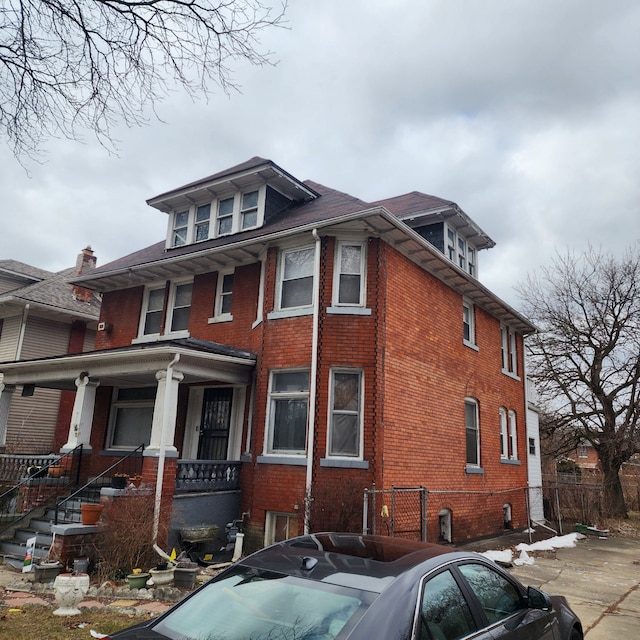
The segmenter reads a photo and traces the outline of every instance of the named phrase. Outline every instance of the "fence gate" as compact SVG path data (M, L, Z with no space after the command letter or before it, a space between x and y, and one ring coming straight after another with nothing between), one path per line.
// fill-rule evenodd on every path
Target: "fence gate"
M374 484L373 489L364 489L363 516L363 534L381 535L426 541L427 537L426 515L427 511L427 505L426 501L427 491L425 487L411 488L397 488L392 485L390 489L376 489Z

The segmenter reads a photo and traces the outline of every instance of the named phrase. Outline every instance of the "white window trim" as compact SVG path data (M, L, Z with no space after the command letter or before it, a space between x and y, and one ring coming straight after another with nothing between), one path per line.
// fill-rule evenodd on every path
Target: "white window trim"
M508 414L509 420L509 456L511 460L518 460L517 441L517 423L516 412L513 410L509 410Z
M290 533L290 529L289 520L296 520L298 524L297 530L299 529L300 523L300 519L298 513L293 513L270 511L266 511L264 542L264 546L269 546L274 544L276 535L275 534L275 524L278 517L287 517L287 525L288 533Z
M367 248L367 243L363 241L338 240L336 246L334 264L333 286L332 293L332 308L361 308L365 307L366 296ZM358 303L339 303L340 281L341 270L340 272L342 249L346 246L357 246L361 247L359 277L360 275L360 294Z
M326 460L340 460L363 461L364 421L364 370L357 368L336 367L331 369L329 379L329 400L327 422L327 433L326 456ZM330 453L332 433L334 409L334 375L338 373L359 374L358 440L358 451L356 455L336 455Z
M266 199L266 184L256 184L237 191L227 191L218 195L210 200L199 201L186 208L180 208L170 213L166 241L166 248L171 249L206 241L214 238L229 236L244 231L261 227L264 222ZM255 226L242 228L241 210L243 194L258 190L257 217L257 222ZM218 223L218 210L219 202L230 198L234 200L233 206L231 231L220 235L217 231ZM195 222L197 207L210 204L209 230L208 237L201 240L195 241ZM184 245L173 245L176 216L184 211L188 213L186 240Z
M276 290L276 313L285 314L279 317L289 317L293 315L298 315L298 313L311 312L314 304L314 292L317 275L315 265L315 244L306 244L306 245L282 248L279 251L278 260ZM306 250L312 249L314 253L313 262L312 281L311 285L312 291L311 302L310 304L293 307L282 307L282 290L285 262L285 256L290 253ZM269 314L268 318L277 317Z
M305 450L273 450L273 444L274 426L273 421L275 417L273 409L273 397L272 393L274 376L281 373L304 372L309 372L309 368L294 368L290 369L278 369L270 371L268 388L264 442L263 445L263 456L267 457L300 459L307 457L306 447L309 425L309 403L310 389L305 392L292 392L285 394L289 397L294 397L299 398L306 397L307 401L307 422L305 430Z
M148 310L149 299L151 291L156 291L162 289L164 293L166 290L166 283L156 282L145 287L139 322L138 333L137 339L142 340L151 340L161 335L160 333L155 333L145 334L144 331ZM166 310L163 304L162 315L163 321L166 317ZM161 319L161 327L164 325Z
M477 399L469 397L465 398L465 412L464 416L465 434L465 462L467 468L480 469L481 467L480 429L479 405ZM467 428L466 419L466 404L473 404L475 407L475 421L476 443L477 463L471 463L466 461L467 456L466 439L466 432Z
M501 449L500 456L502 460L509 459L509 442L508 425L507 410L503 407L499 407L500 431L500 437Z
M463 311L462 317L463 323L463 344L472 348L477 349L476 336L476 328L475 307L473 303L467 299L463 299L462 303ZM464 313L465 309L469 309L469 320L470 336L468 340L464 337Z
M517 339L516 332L512 330L509 326L501 324L501 347L502 369L502 373L519 380L517 364Z
M458 267L473 277L477 279L478 275L478 250L476 246L466 238L458 233L456 229L448 224L444 223L443 237L444 251L445 256ZM469 248L473 249L473 259L469 261ZM449 233L453 234L453 244L450 243ZM464 244L461 251L459 243Z
M221 312L223 294L222 289L225 276L234 275L234 288L235 286L235 269L231 269L218 272L216 290L214 304L214 316L208 319L208 323L213 323L228 322L233 320L233 316L230 312L226 313ZM233 297L233 287L230 295Z
M182 330L172 331L173 315L177 286L188 284L192 284L192 298L189 305L189 309L191 309L193 298L193 278L186 278L184 279L172 280L170 283L169 294L167 302L167 306L165 312L165 328L164 335L187 337L189 336L189 330Z
M130 451L136 448L135 446L117 446L113 444L113 440L115 433L115 428L117 416L117 410L121 408L138 408L151 406L153 410L155 407L155 400L133 401L118 401L118 392L123 387L113 387L109 411L109 417L107 431L107 436L105 444L105 448L111 450L126 451ZM146 385L140 385L141 387Z

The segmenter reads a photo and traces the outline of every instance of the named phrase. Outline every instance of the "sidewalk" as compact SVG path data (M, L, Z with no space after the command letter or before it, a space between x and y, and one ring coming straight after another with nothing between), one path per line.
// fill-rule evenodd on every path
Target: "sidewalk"
M582 622L586 640L610 640L614 638L640 638L640 538L611 537L603 539L588 537L577 542L577 547L535 553L535 564L515 566L509 570L524 584L538 587L552 594L564 595ZM492 547L484 540L480 549L471 544L465 548L481 551L489 549L505 548L505 545Z

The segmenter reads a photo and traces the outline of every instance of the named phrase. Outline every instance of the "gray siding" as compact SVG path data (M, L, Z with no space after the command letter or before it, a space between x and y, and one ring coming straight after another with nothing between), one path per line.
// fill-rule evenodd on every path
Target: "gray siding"
M36 388L33 397L21 397L21 388L17 388L13 395L9 416L7 434L7 451L14 453L44 454L50 452L52 448L56 422L60 400L60 391L50 389Z
M95 348L96 330L87 329L86 333L83 347L83 351L87 352L88 351L93 351Z
M66 354L68 350L70 331L70 325L59 322L31 316L28 319L20 357L20 360L36 359L50 356Z
M21 315L16 316L3 318L2 332L0 339L0 362L14 361L16 358L16 351L19 337L21 321Z
M28 281L14 279L5 275L0 275L0 294L7 292L26 285Z

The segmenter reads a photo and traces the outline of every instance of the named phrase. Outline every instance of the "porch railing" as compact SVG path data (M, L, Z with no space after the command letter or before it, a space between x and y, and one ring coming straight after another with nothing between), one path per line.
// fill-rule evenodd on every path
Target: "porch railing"
M69 493L70 487L77 486L82 458L82 444L73 450L63 455L24 455L2 454L0 458L0 536L6 537L7 533L23 521L30 518L33 513L48 506L60 496Z
M239 478L241 462L237 461L182 460L181 460L177 464L175 492L179 493L235 490L239 488Z

